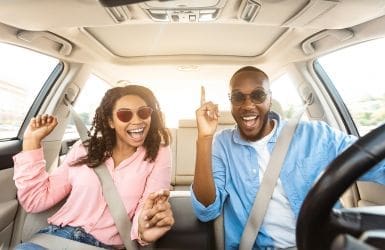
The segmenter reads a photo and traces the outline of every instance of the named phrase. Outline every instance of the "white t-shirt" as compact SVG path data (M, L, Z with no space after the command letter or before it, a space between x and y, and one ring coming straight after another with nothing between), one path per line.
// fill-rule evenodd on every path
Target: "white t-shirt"
M292 247L296 245L295 235L296 225L295 217L285 193L280 179L278 179L277 184L274 190L271 201L269 203L262 225L273 239L275 243L275 247L284 248ZM255 142L249 141L256 150L259 164L259 178L261 183L265 171L270 158L270 153L268 149L267 144L277 128L277 123L274 119L274 128L267 136Z

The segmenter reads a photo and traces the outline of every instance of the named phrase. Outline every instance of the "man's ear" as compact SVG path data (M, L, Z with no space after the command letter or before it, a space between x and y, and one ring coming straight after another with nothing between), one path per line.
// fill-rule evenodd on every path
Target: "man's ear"
M271 110L272 104L272 97L270 97L269 104L269 110Z

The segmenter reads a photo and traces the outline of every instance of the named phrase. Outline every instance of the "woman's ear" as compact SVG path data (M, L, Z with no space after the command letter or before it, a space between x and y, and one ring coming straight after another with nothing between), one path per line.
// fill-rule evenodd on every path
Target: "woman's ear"
M115 129L115 127L112 119L110 118L108 118L108 123L111 129Z

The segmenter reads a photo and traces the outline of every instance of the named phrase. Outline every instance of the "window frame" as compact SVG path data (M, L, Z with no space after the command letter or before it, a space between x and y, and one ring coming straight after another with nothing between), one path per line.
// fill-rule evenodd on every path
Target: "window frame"
M23 134L25 129L28 125L30 119L38 114L38 112L42 106L45 99L48 94L52 89L55 83L58 79L64 70L64 63L58 58L54 58L58 60L58 62L56 66L42 85L41 89L38 92L34 100L30 106L23 120L22 121L18 131L17 131L15 136L0 138L0 142L3 142L15 140L22 140ZM29 48L20 47L27 50ZM19 46L11 44L9 44L12 46ZM41 53L32 50L35 53Z
M320 64L317 59L312 62L313 69L316 75L321 82L327 93L334 106L338 113L338 114L342 121L347 133L359 137L360 135L355 123L347 107L338 91L325 71Z

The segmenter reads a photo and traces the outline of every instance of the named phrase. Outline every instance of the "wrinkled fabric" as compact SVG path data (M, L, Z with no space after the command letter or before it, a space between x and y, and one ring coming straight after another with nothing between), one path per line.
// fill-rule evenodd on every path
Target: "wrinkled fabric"
M213 173L216 189L216 198L214 202L206 207L197 200L191 187L193 209L200 221L211 221L220 215L223 208L225 235L225 249L238 249L241 236L260 185L259 174L255 169L258 164L258 158L255 150L250 143L242 138L238 128L221 130L214 138L212 159ZM354 142L357 138L334 129L322 121L300 122L294 134L280 173L280 178L285 193L289 201L291 209L297 219L302 203L313 184L329 163ZM361 180L372 181L385 185L385 162L383 161L361 178ZM261 227L255 243L254 248L276 247L273 240L264 227ZM271 112L270 117L278 122L278 128L267 144L270 154L276 143L278 136L286 122L281 120L276 113Z
M102 189L98 178L93 169L85 165L77 166L69 166L73 161L86 154L85 148L80 143L76 143L68 154L62 165L50 173L46 173L46 165L42 148L34 150L21 152L14 156L14 179L18 190L17 195L22 206L28 212L40 212L48 209L66 197L66 202L55 214L48 219L48 223L59 226L67 226L80 227L100 241L108 245L119 245L123 244L106 203L102 194ZM139 147L135 153L115 167L112 158L108 158L105 163L112 177L114 183L121 197L128 215L132 220L131 240L138 239L138 218L145 199L150 193L163 189L169 189L171 177L171 152L170 147L160 147L158 155L154 162L143 161L146 152L143 147Z

